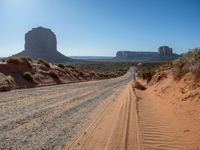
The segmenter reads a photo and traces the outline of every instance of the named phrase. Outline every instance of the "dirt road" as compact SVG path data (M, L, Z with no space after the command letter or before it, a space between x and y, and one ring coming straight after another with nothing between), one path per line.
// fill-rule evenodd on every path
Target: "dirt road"
M54 86L31 89L19 90L12 91L10 92L0 93L0 149L50 149L63 149L69 141L73 135L83 127L85 123L90 121L90 114L97 111L100 105L106 105L109 103L113 109L117 109L112 103L111 99L122 89L132 80L132 72L128 72L125 76L119 78L106 80L63 85ZM119 115L120 113L127 123L124 127L123 120L121 120L121 129L126 126L127 131L132 122L128 112L121 114L119 110L117 110ZM121 101L119 106L121 110L129 107L130 100L127 104ZM123 133L125 141L124 142L129 143L130 138L126 136L126 133ZM115 126L115 123L110 123L111 126ZM118 146L124 146L124 143L123 143ZM130 107L135 107L133 103ZM126 110L132 111L132 109L128 109ZM116 122L120 122L119 120L115 120ZM131 131L131 133L135 131Z
M130 83L111 101L102 109L103 111L97 115L93 122L79 135L75 138L73 142L66 147L66 149L73 150L83 150L81 149L90 150L138 150L142 149L141 139L139 131L137 114L136 103L136 98L134 95L132 87Z
M67 150L144 150L200 150L200 139L199 124L197 124L193 121L190 121L191 115L188 119L184 119L175 113L177 108L173 108L168 98L172 99L172 97L159 97L153 92L151 88L144 91L133 89L131 83L128 84L111 99L101 106L100 112L94 114L92 121L80 132L82 133L76 135L71 142L66 147Z
M133 90L132 85L133 70L120 78L105 80L63 85L21 90L17 90L0 94L0 149L18 149L22 150L37 149L48 149L89 150L177 150L200 150L199 139L199 124L195 125L192 121L187 121L190 119L183 119L177 115L176 111L168 99L154 94L155 89L150 88L145 91Z

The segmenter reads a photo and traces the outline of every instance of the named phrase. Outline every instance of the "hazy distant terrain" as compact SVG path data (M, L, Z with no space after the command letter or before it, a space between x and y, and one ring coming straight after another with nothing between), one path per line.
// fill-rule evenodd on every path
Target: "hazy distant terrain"
M109 56L71 56L69 57L73 59L84 60L97 61L105 61L110 60L115 57Z

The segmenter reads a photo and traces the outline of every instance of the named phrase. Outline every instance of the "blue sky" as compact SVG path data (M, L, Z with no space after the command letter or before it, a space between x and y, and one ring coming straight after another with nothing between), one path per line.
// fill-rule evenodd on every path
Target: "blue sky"
M114 56L117 50L156 51L159 46L163 45L167 45L173 48L175 52L179 53L186 52L189 48L200 47L200 11L198 10L200 6L200 0L0 0L0 56L8 56L19 52L24 49L24 36L31 28L41 26L52 29L56 33L58 44L58 50L64 54L70 56Z

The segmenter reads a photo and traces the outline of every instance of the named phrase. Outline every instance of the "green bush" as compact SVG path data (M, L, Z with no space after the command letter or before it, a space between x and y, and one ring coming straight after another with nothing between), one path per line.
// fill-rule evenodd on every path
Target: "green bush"
M58 64L57 66L63 69L65 68L65 65L63 64Z
M38 59L37 63L40 64L41 64L47 67L48 68L50 68L50 64L46 61L43 59Z
M23 74L23 78L28 81L33 81L33 79L34 81L33 76L31 72L26 72Z
M59 78L58 74L54 71L51 70L49 73L50 76L55 79L59 79Z

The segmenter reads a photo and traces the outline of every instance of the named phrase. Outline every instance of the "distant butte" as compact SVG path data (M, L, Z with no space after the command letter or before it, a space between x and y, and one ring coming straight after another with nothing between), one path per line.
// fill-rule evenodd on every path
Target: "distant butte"
M151 52L145 51L147 52L139 51L118 51L115 58L114 59L114 60L121 61L165 61L177 59L177 58L181 56L175 53L174 54L172 49L173 48L171 48L167 46L163 46L159 47L159 48L157 52Z
M46 60L50 62L60 63L71 62L72 60L71 58L67 57L59 52L58 50L57 52L57 42L56 35L50 29L42 27L36 27L38 28L33 28L33 29L25 34L25 50L15 55L16 56L28 56L32 58L32 59L36 59L41 58Z

